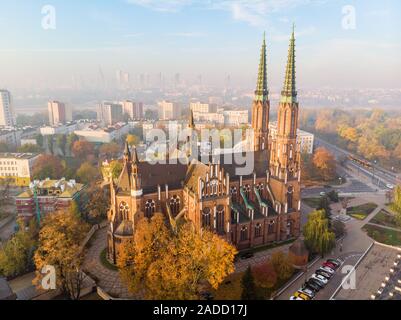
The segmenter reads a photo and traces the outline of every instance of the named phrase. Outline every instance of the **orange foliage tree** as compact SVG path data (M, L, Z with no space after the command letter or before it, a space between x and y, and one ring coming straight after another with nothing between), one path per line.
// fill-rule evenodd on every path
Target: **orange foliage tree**
M33 175L34 179L38 179L42 180L48 178L57 179L61 178L63 174L64 168L61 161L58 157L51 155L41 154L35 162L33 169Z
M72 146L72 152L74 156L79 158L82 159L94 153L94 148L93 144L87 141L75 141Z
M336 161L332 153L330 153L327 149L323 148L318 148L315 153L313 157L313 163L316 168L319 172L323 179L327 181L334 179L336 175Z

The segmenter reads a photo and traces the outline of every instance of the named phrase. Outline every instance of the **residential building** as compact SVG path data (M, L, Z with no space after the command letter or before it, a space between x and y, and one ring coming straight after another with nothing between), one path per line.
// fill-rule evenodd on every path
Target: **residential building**
M128 124L120 122L112 126L104 127L100 127L96 125L92 125L82 130L78 130L74 131L77 136L89 142L96 143L108 143L119 140L124 136L128 134L130 130L130 126Z
M191 102L190 105L190 110L191 110L195 113L217 113L217 104L211 103L193 102Z
M20 146L22 132L21 130L13 129L9 128L11 129L0 129L0 142L7 144L8 146L12 148L16 148Z
M302 153L313 154L314 150L314 134L298 129L297 132L297 141L300 145L301 151ZM269 125L269 132L272 138L272 139L276 139L277 135L277 122L271 122Z
M232 110L228 111L224 111L223 113L224 117L224 125L229 126L235 126L235 127L250 123L249 122L249 114L248 110Z
M97 115L98 121L102 122L104 126L105 125L113 125L123 120L123 107L121 104L115 103L105 102L103 103L98 105Z
M143 119L144 116L143 111L143 103L141 102L135 102L128 100L126 100L122 102L121 103L123 109L123 113L128 115L131 121L132 120L139 120Z
M27 186L30 184L32 175L32 170L36 160L39 156L38 154L24 153L0 153L0 180L5 181L5 180L9 181L11 185L20 186Z
M72 111L70 107L67 107L64 103L57 101L49 101L48 104L48 108L49 122L50 126L54 126L60 124L65 124L70 121L72 121Z
M224 114L220 113L209 113L197 112L193 112L194 120L198 122L212 123L217 124L223 125L225 121L225 119Z
M41 127L40 130L40 134L44 136L50 136L58 134L63 134L67 135L73 133L78 128L78 124L76 123L69 123L64 125L60 125Z
M5 90L0 90L0 126L9 127L13 127L15 124L15 118L11 95L9 91Z
M41 217L59 210L68 210L74 201L79 206L86 201L84 190L85 190L85 185L77 183L73 180L68 181L64 179L58 180L53 180L48 179L40 181L34 181L29 185L29 189L23 192L16 197L16 202L17 214L19 218L23 218L27 222L36 216L37 212L37 205L39 209Z
M159 119L162 120L175 120L179 118L181 114L181 109L179 104L174 102L164 101L162 101L158 103L159 111Z

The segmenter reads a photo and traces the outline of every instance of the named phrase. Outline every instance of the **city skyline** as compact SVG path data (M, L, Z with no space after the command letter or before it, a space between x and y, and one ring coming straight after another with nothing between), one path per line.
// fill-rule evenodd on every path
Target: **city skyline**
M74 1L66 2L57 0L50 3L55 12L55 29L44 29L42 24L51 11L42 1L33 1L28 4L18 1L4 5L4 11L10 13L0 20L3 43L0 47L0 87L29 89L56 83L59 87L70 86L73 78L77 79L84 78L86 82L98 81L101 73L109 81L115 80L116 70L124 70L134 77L144 74L156 75L160 73L171 78L177 73L194 82L201 73L204 85L224 85L225 78L229 75L233 86L248 86L256 80L254 74L257 67L254 63L263 32L266 31L269 86L281 87L283 81L281 71L285 64L286 45L291 31L291 23L295 23L299 49L297 58L301 66L298 75L304 87L327 86L337 88L395 88L400 81L401 67L397 52L401 44L397 14L400 4L391 0L380 3L373 1L355 1L351 4L346 1L275 0L271 1L203 1L191 0L181 1L131 0L99 1L94 4ZM355 9L355 21L342 21L347 17L352 17ZM378 56L387 58L378 60ZM381 21L373 24L372 20Z

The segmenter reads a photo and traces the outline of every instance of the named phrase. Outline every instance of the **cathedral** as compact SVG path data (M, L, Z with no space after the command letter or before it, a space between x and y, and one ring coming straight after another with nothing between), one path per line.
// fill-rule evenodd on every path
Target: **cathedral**
M192 222L197 230L206 229L211 230L241 250L296 238L300 235L300 176L300 146L297 142L298 110L295 70L295 35L293 30L290 41L284 84L278 110L278 128L277 137L273 140L269 134L269 121L270 105L267 79L266 42L263 38L257 82L252 112L253 145L252 156L254 163L252 173L244 176L236 174L236 164L224 164L224 156L215 157L206 164L195 159L185 164L180 163L154 164L139 161L136 149L129 150L128 143L125 148L123 169L117 181L111 180L110 186L111 204L108 214L109 227L107 239L108 259L116 264L120 243L133 237L136 223L144 217L150 218L157 212L161 212L169 219L184 218ZM192 116L188 127L195 129Z

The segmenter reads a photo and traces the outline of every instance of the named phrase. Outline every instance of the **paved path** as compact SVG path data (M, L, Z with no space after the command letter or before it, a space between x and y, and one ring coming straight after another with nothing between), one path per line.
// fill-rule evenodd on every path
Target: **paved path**
M109 269L104 266L100 260L100 253L106 248L107 228L103 228L95 232L86 250L83 269L96 283L100 287L110 295L115 298L134 298L128 291L127 287L122 283L118 272Z

